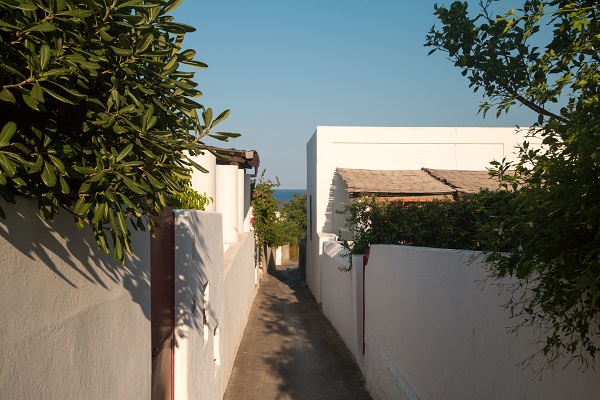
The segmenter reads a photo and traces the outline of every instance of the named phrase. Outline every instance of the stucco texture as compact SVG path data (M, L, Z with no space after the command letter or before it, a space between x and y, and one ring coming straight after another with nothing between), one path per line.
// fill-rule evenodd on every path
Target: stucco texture
M2 352L0 367L0 398L9 399L148 399L150 395L151 365L150 361L150 270L149 234L145 232L133 232L131 245L136 255L128 259L126 267L119 267L113 258L98 251L90 229L78 230L67 213L57 215L52 222L44 222L37 216L34 201L19 198L17 205L2 204L8 218L0 222L0 345Z

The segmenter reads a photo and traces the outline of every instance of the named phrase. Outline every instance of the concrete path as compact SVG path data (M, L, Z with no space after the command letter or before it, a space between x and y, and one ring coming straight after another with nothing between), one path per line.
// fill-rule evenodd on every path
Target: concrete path
M288 400L371 399L364 386L362 375L351 354L330 323L324 316L298 272L296 263L280 266L263 280L253 305L241 345L236 358L224 400Z

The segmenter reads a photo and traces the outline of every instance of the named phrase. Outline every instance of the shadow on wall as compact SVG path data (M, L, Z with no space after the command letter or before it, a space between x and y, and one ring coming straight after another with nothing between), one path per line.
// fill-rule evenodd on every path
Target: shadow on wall
M132 248L134 256L128 258L126 265L121 267L110 255L102 253L98 248L91 229L87 226L82 230L78 229L70 216L65 213L56 215L52 221L45 221L39 217L34 201L25 198L19 199L15 205L2 202L2 207L6 210L7 220L0 220L0 235L16 250L33 262L37 261L49 269L64 282L75 289L79 288L75 278L77 274L90 283L109 290L109 286L120 283L130 292L133 301L140 306L146 319L150 321L150 269L135 256L135 252L145 246L149 246L149 234L136 231L130 226L132 233ZM3 253L10 250L2 249Z
M278 378L279 398L290 398L304 400L319 398L338 398L371 399L364 387L363 378L350 353L329 322L324 316L304 282L296 271L288 270L271 271L271 275L289 287L292 296L281 291L271 291L268 296L264 296L257 305L260 309L259 314L263 324L267 327L267 335L272 346L276 346L276 352L265 359L266 363L271 367L271 373Z
M208 235L202 233L211 232L211 227L207 227L203 218L197 218L197 212L186 212L184 220L188 218L191 225L176 219L175 236L176 255L175 276L175 345L178 346L178 339L188 339L188 327L206 338L219 326L219 310L214 308L215 301L211 301L211 297L215 298L215 290L222 290L222 277L215 274L216 268L223 268L223 258L217 256L216 252L224 253L220 235L216 241L208 243Z
M335 212L344 209L348 202L348 189L347 185L340 175L337 170L334 173L330 187L328 201L325 216L324 226L321 228L321 232L330 233L340 235L340 228L343 228L345 224L345 220L343 215L339 215Z

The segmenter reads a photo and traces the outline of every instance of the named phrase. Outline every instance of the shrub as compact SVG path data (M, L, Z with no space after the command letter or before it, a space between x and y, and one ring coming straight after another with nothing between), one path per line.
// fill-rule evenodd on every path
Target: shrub
M0 121L0 196L12 203L19 195L37 199L41 217L50 219L61 209L71 212L79 227L91 226L100 249L108 253L112 247L115 258L123 264L126 252L131 253L128 218L136 229L153 228L152 216L168 204L172 194L184 191L179 179L188 179L191 167L202 168L187 157L187 151L194 155L201 139L208 135L224 140L237 134L209 132L229 115L227 110L213 119L212 111L191 99L202 95L193 79L195 73L179 70L182 65L204 68L207 64L194 60L195 51L182 49L183 36L195 28L174 21L169 14L182 0L2 0L0 4L0 103L2 110Z
M401 201L388 201L378 202L375 197L365 197L349 203L340 213L346 215L346 226L354 238L352 242L344 241L343 245L352 254L362 254L373 244L394 244L415 246L472 250L483 250L482 243L493 240L489 235L488 225L493 221L508 213L513 213L509 200L516 196L514 192L485 190L475 194L471 194L455 199L446 199L420 203L405 203ZM505 243L498 243L499 247L507 248Z

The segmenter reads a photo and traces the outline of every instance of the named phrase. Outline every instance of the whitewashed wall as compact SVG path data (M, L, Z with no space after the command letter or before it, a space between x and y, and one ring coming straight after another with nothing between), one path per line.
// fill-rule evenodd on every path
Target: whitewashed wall
M231 244L224 254L223 250L221 214L216 213L186 210L177 210L175 224L176 311L175 386L175 398L179 400L194 399L222 399L248 318L249 313L257 288L256 272L253 259L254 243L252 234L241 234L239 242Z
M125 267L119 267L112 257L99 252L90 229L78 230L68 214L63 213L50 222L43 222L37 215L34 201L20 198L17 205L1 204L9 218L0 222L0 398L8 399L149 399L151 380L150 350L151 346L150 313L150 257L148 232L136 232L132 233L132 246L136 256L129 259Z
M535 338L526 330L521 331L518 337L507 333L507 327L516 325L502 305L506 298L498 296L498 288L490 285L483 288L477 283L486 277L486 272L478 262L469 266L466 262L471 253L448 250L418 248L386 245L373 245L366 271L365 283L366 315L366 351L364 368L368 388L375 399L400 399L441 400L484 399L561 400L566 399L595 400L600 392L600 372L591 370L585 373L578 372L576 362L563 370L561 364L552 370L545 370L541 381L535 379L531 370L520 371L515 365L536 351L537 347L530 345Z
M222 219L221 214L217 213L186 210L175 210L175 314L176 318L175 331L176 342L174 359L175 397L180 400L195 399L221 399L223 375L219 367L214 361L215 353L219 353L214 333L216 327L223 322L224 316L223 264Z
M346 271L350 265L350 259L346 256L347 252L339 242L325 242L324 246L322 268L323 266L322 279L323 288L322 295L322 309L324 314L329 320L344 341L354 357L362 367L362 320L363 316L362 289L362 256L354 256L352 262L352 270Z
M221 330L222 342L221 365L223 377L221 392L221 396L224 394L243 335L252 305L258 289L258 270L254 262L254 237L252 233L240 234L240 241L229 248L225 254L224 267L224 315L223 326Z
M482 170L489 166L489 162L495 159L500 160L505 157L509 160L515 160L515 146L524 141L525 132L517 133L515 128L447 127L365 127L319 126L307 144L307 196L312 205L307 211L309 221L307 236L307 282L315 298L320 302L320 284L318 280L322 247L316 238L319 233L332 233L337 235L344 224L343 216L335 214L337 210L343 209L348 200L344 182L335 175L336 168L348 168L382 170L434 168L447 169ZM538 146L539 140L531 145Z
M323 272L322 259L322 255L321 255L324 243L335 241L336 235L329 233L313 233L313 240L307 239L307 259L306 282L315 298L318 303L322 303L322 276Z
M205 206L205 211L216 211L215 203L216 193L216 181L215 177L216 173L216 157L208 151L204 151L204 154L199 154L194 156L190 156L194 161L203 167L209 172L203 173L194 169L192 171L191 187L199 193L204 194L213 200Z

